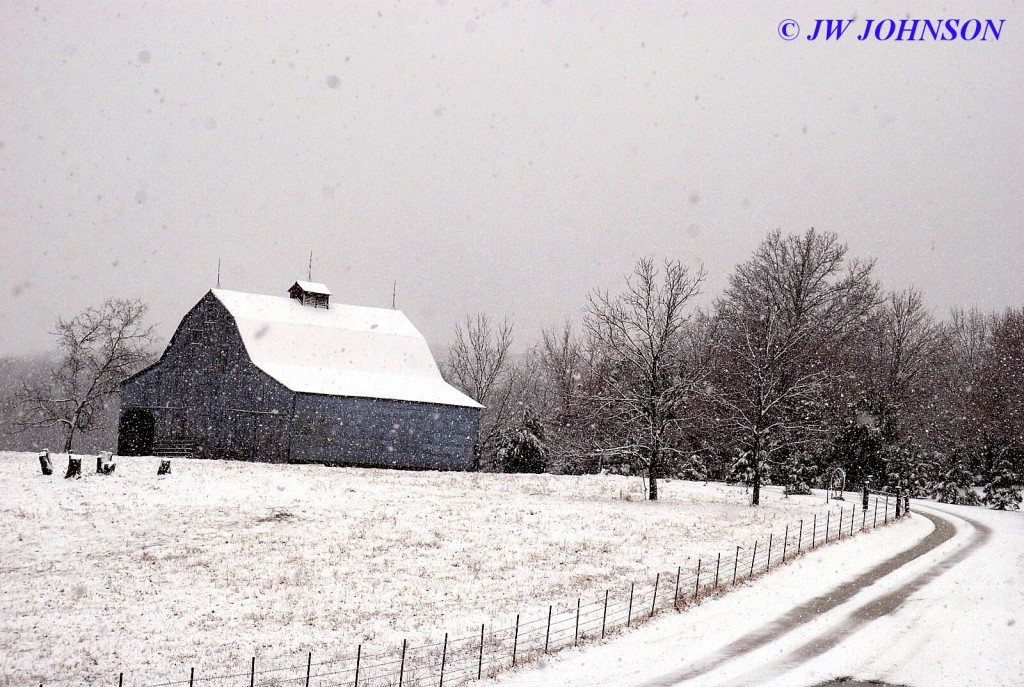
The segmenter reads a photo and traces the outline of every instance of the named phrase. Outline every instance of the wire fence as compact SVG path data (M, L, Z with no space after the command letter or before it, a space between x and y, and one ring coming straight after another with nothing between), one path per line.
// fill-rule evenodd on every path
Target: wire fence
M258 665L255 657L241 670L230 670L218 675L198 675L194 667L183 671L181 680L158 683L131 682L136 687L334 687L444 687L492 677L502 671L569 647L599 640L668 611L678 611L762 575L808 551L890 523L909 512L909 499L902 495L874 491L866 501L857 493L854 504L834 506L825 512L786 526L783 531L710 557L700 557L695 566L657 572L652 580L605 592L597 598L581 598L549 606L545 615L528 618L518 614L513 622L495 627L482 624L478 633L462 636L445 635L441 641L419 646L402 645L386 651L364 651L362 644L348 657L318 663L310 652L303 663L271 667ZM129 683L121 672L109 684L125 687ZM62 683L54 680L39 687Z

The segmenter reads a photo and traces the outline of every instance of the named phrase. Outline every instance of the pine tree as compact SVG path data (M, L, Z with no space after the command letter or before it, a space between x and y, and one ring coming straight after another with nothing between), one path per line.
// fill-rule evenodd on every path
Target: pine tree
M940 480L936 483L934 495L940 502L963 505L979 505L980 502L974 490L974 477L967 467L966 452L958 447L946 457L944 468Z
M749 453L744 451L740 453L726 478L726 483L731 484L742 483L745 487L749 487L753 480L753 467L749 458Z
M708 477L705 463L699 455L694 453L681 460L677 472L677 474L680 479L696 481L706 481Z
M1018 510L1022 501L1021 490L1022 486L1020 477L1016 473L1013 464L1009 457L1009 450L1003 449L993 464L989 482L985 485L984 503L997 510Z
M813 457L805 451L796 451L788 455L781 465L779 477L785 487L785 495L806 495L811 493L810 485L817 473L817 468L813 462Z
M543 473L546 467L547 457L544 427L538 416L527 409L518 425L501 433L497 447L497 457L502 470L507 473Z

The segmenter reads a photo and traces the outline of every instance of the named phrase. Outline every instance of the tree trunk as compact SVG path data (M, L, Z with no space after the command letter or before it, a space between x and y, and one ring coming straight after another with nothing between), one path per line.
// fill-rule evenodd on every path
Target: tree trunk
M657 467L657 462L652 456L652 458L649 464L648 476L649 488L649 500L653 501L658 499Z
M753 473L752 498L752 505L757 506L759 503L761 480L761 471L759 463L759 459L755 451Z
M67 471L64 479L76 478L77 479L81 477L81 458L74 458L69 453L69 459Z
M48 449L39 453L39 459L43 476L44 475L49 476L53 474L53 468Z

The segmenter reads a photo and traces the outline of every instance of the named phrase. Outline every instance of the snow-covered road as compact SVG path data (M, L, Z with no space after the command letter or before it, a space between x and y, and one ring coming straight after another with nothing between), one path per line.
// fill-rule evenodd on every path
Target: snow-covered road
M825 683L847 677L923 687L933 685L1024 685L1024 514L922 503L909 521L803 556L791 565L727 595L679 615L667 616L603 645L566 654L531 670L523 670L500 681L508 685L605 685L647 687L685 685L765 685L795 687Z

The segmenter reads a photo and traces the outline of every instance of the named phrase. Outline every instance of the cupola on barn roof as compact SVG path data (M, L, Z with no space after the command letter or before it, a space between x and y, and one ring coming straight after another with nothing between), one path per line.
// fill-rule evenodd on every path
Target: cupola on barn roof
M308 305L316 307L328 308L331 293L327 286L321 283L317 283L305 281L296 281L288 291L290 298L297 300L303 305Z

